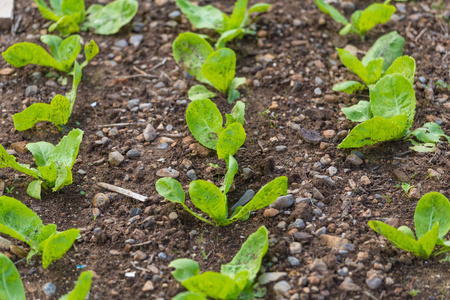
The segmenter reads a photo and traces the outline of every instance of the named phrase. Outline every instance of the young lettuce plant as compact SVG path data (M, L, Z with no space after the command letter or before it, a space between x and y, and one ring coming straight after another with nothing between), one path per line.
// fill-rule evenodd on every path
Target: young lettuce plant
M35 178L28 186L27 190L27 194L32 197L37 199L41 199L41 190L42 186L45 188L50 189L54 192L72 183L72 175L71 170L74 164L79 151L80 144L83 136L83 131L79 129L73 129L67 136L63 137L57 146L43 141L35 143L30 143L26 145L27 149L31 152L35 159L38 169L32 168L28 165L22 164L17 162L14 156L7 153L3 146L0 145L0 168L4 168L9 167Z
M237 88L241 85L246 83L245 77L235 77L236 59L236 55L233 50L226 48L222 48L216 51L211 46L207 41L198 35L193 33L181 33L173 43L173 52L175 61L200 82L213 86L218 90L228 95L228 102L231 103L236 99L240 98L240 94ZM216 94L210 91L205 87L201 85L195 85L189 90L188 94L190 100L195 100L209 98L216 96Z
M360 101L357 105L341 109L349 120L362 123L353 128L347 137L339 144L338 148L357 148L385 141L398 140L404 137L406 132L412 125L415 113L416 101L414 90L410 80L399 74L385 75L370 90L370 102L366 101Z
M0 280L0 299L5 300L26 300L24 287L19 274L14 264L7 256L0 252L0 276L3 280ZM91 271L85 271L80 274L75 287L71 292L59 298L59 300L83 300L88 294L90 288L93 275Z
M176 269L171 273L176 280L182 284L188 291L176 295L172 300L193 299L199 300L214 299L248 299L253 299L255 295L254 290L257 285L253 283L260 269L263 258L267 252L269 243L268 238L268 230L262 225L255 233L251 234L244 243L239 251L230 263L221 266L221 273L208 271L200 274L200 269L198 263L190 259L178 259L171 262L168 266Z
M216 30L221 35L214 46L218 49L225 47L225 44L235 38L242 38L246 34L254 34L257 32L250 28L250 15L253 13L265 13L270 7L270 5L266 3L259 3L254 5L247 9L248 4L248 0L237 0L230 18L220 10L211 5L199 6L193 4L187 0L175 0L176 4L194 26L199 29L203 28Z
M76 229L70 229L58 233L56 224L48 224L44 226L39 216L18 200L5 196L0 196L0 232L19 240L29 245L30 250L27 256L28 261L36 254L42 255L42 265L45 269L53 262L62 258L67 251L72 247L72 245L79 235L80 230Z
M357 10L352 14L350 22L332 6L323 0L313 0L317 7L323 12L327 14L337 22L345 26L339 31L339 35L345 35L351 33L357 33L364 41L365 34L378 24L383 24L389 21L391 17L396 11L396 7L390 4L389 6L390 0L385 1L384 4L375 3L370 5L365 10Z
M60 32L62 36L66 36L75 33L79 32L79 24L83 22L86 14L85 9L85 5L84 0L70 0L54 1L50 1L50 8L44 0L34 0L38 7L43 17L54 22L49 28L50 33L51 32L56 29Z
M450 231L450 202L446 197L439 193L435 192L431 192L423 196L419 201L416 207L414 218L415 233L418 239L417 241L412 230L406 226L402 226L397 229L380 221L369 221L368 225L376 232L384 236L397 248L410 252L423 259L428 259L432 253L436 245L444 246L444 251L450 251L450 241L444 240L445 235Z
M436 148L436 144L440 142L442 138L446 139L449 144L450 142L450 136L446 135L439 125L430 121L429 123L425 123L423 127L415 129L416 130L406 133L405 140L409 141L414 145L409 149L419 152L435 152ZM415 141L418 140L419 142Z
M396 33L388 39L382 39L387 42L399 37L400 43L389 44L383 43L375 43L373 47L369 50L363 60L361 61L347 50L338 48L337 49L341 62L361 79L364 84L357 81L347 81L336 84L333 88L334 91L342 91L350 94L356 91L371 87L381 78L386 75L394 74L398 73L403 75L414 84L414 76L416 68L415 61L412 57L406 56L396 56L401 55L404 39ZM396 49L388 46L393 45Z

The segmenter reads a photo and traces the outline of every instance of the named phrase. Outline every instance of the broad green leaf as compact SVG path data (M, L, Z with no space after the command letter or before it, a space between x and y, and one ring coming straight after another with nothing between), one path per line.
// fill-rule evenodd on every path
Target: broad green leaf
M190 1L186 0L175 0L176 4L194 26L198 29L207 28L207 29L222 30L223 28L222 21L223 23L223 12L211 5L201 6L194 5Z
M359 148L368 145L372 145L378 142L381 142L402 139L407 128L407 119L405 115L399 115L390 119L386 119L382 117L376 116L354 127L349 134L338 146L338 148Z
M65 231L58 233L49 238L46 242L42 255L42 264L45 269L53 262L62 258L67 251L72 247L72 245L78 236L81 230L75 229L70 229Z
M83 131L79 129L73 129L69 134L62 138L60 142L55 147L49 160L50 161L58 162L67 167L72 168L74 164L79 151L80 144L82 140L83 135Z
M173 300L206 300L208 299L196 293L188 291L185 292L181 293L180 293L176 295L176 296L171 299Z
M78 279L74 289L69 293L59 298L59 300L83 300L88 296L91 285L93 274L91 271L86 271L81 273Z
M236 38L242 38L244 34L245 30L243 28L240 28L236 29L228 30L222 33L219 38L215 44L216 49L220 49L225 47L227 42L231 41Z
M395 6L383 4L374 3L367 7L362 13L359 19L358 27L360 34L364 35L368 31L378 24L382 24L388 22L391 17L395 12L396 10Z
M357 104L350 107L342 108L341 111L346 115L347 119L348 119L353 122L363 122L368 120L372 118L373 116L371 112L370 102L362 100Z
M117 33L120 29L131 21L135 15L138 9L138 0L116 0L104 6L98 4L90 6L86 13L88 16L85 25L90 30L97 34L104 35L111 35Z
M403 233L409 236L414 239L415 239L415 236L413 232L409 227L405 226L401 226L397 228L399 229L398 230Z
M270 4L266 3L257 3L250 7L250 8L248 12L250 14L255 13L253 12L263 13L269 10L270 6Z
M378 58L383 58L383 63L382 72L385 72L389 67L397 58L401 56L403 52L403 47L406 40L395 31L393 31L377 39L377 40L365 55L362 60L363 65L366 66L371 61Z
M50 67L57 69L57 70L67 72L64 66L50 55L44 48L35 44L27 42L21 42L13 45L6 50L2 55L6 62L14 66L19 68L25 66L29 64L33 64Z
M359 26L360 19L363 12L362 10L357 10L351 14L351 24L352 26L350 32L352 32L357 33L362 39L364 35L364 34L361 33Z
M36 179L39 179L38 171L35 169L30 167L29 165L23 164L16 162L16 158L12 155L8 154L2 145L0 145L0 170L1 168L5 168L7 167L12 168L18 171L33 177Z
M431 192L424 195L417 204L414 216L414 222L416 234L419 239L432 229L435 223L439 223L439 232L438 237L443 238L447 234L450 229L450 203L448 199L443 195L437 192Z
M43 121L47 121L52 123L57 126L65 125L68 121L71 113L70 108L71 104L69 99L61 95L56 95L52 100L50 104L44 103L35 103L31 105L23 111L12 116L14 124L16 130L21 131L27 130L32 128L37 122Z
M257 210L265 207L269 205L275 201L279 197L287 194L287 183L288 181L286 176L281 176L264 185L257 194L235 215L232 218L228 219L225 225L232 223L238 220L251 211Z
M191 87L188 92L188 96L189 100L193 101L198 100L207 99L216 97L216 93L209 91L205 86L201 85L195 85Z
M54 187L58 175L56 166L54 161L51 161L51 162L48 166L38 167L38 169L40 174L40 178L44 181L44 185L47 187Z
M86 61L82 63L81 68L85 67L99 52L99 49L97 45L94 40L92 40L88 43L90 44L85 45L84 51L85 53Z
M40 231L44 226L40 218L33 211L16 199L5 196L0 196L0 232L27 243L29 245L33 248L37 248L36 241Z
M176 180L172 178L168 177L166 177L158 180L155 185L157 192L162 196L168 200L172 202L184 204L185 202L185 194L180 183Z
M230 114L226 114L226 117L227 121L225 126L227 127L233 123L235 123L236 122L242 124L240 125L244 125L245 109L245 105L246 104L241 101L237 101L232 110Z
M408 234L406 234L391 226L379 221L375 221L371 220L368 224L374 231L384 236L393 244L398 248L407 251L414 253L415 255L424 259L428 259L437 242L439 229L437 224L433 226L433 229L420 239L417 241ZM424 244L426 241L428 245Z
M378 81L381 76L383 60L384 59L381 58L370 61L366 67L367 73L367 84L369 85L374 84Z
M63 15L66 16L71 16L75 22L75 23L79 24L83 22L85 18L86 13L84 0L62 0L61 5L61 10Z
M189 186L189 193L191 200L195 206L202 211L207 214L214 220L216 224L220 225L227 217L227 200L224 194L222 194L221 190L212 183L202 180L197 180L191 182Z
M187 259L183 258L181 259L177 259L171 262L168 266L168 267L172 267L176 269L177 270L172 271L171 273L176 280L181 283L189 278L199 274L200 269L198 263L191 259Z
M53 32L54 30L58 30L62 37L63 36L67 36L73 33L77 33L81 30L80 29L77 22L76 22L72 16L68 15L61 18L55 23L49 26L49 32Z
M189 129L198 142L204 146L211 149L216 149L219 137L223 130L222 126L223 122L222 115L214 103L208 99L204 99L202 100L197 100L190 103L186 112L186 119Z
M223 275L219 273L211 272L206 272L201 274L194 276L182 282L183 286L190 291L212 299L237 299L237 298L241 291L239 287L235 281L227 276Z
M44 18L56 22L61 18L62 13L60 7L52 8L56 11L54 11L48 7L44 0L34 0L38 7L41 13Z
M348 24L348 20L332 6L324 1L325 0L314 0L314 2L319 9L323 12L331 16L335 21L340 23L344 25L346 25Z
M47 224L40 232L40 233L37 238L38 250L39 253L42 253L44 249L46 242L50 237L57 233L57 226L54 224Z
M379 80L374 87L370 89L370 103L372 112L374 116L378 116L389 119L399 115L406 115L409 126L413 123L415 113L416 101L414 89L409 81L403 76L399 74L395 74L391 75L388 75Z
M343 49L337 48L338 54L343 65L349 69L358 76L360 77L363 82L367 85L369 84L368 72L365 66L359 61L357 57L356 57L348 51Z
M248 0L237 0L235 3L232 14L231 14L230 18L225 27L225 23L224 26L224 30L230 30L237 29L243 26L243 23L246 15L247 9Z
M26 300L25 293L22 281L18 272L13 262L4 254L0 252L0 299L5 300Z
M400 74L404 76L411 84L412 86L414 83L414 75L415 77L416 66L414 58L413 58L409 56L403 56L398 58L397 58L387 70L384 75Z
M267 252L268 248L268 232L265 226L261 226L256 232L250 235L241 247L240 251L236 255L230 263L221 266L221 274L226 275L234 280L237 274L243 271L249 271L248 284L252 284L256 276L260 269L263 258Z
M230 103L230 104L234 102L234 100L240 98L241 95L237 89L239 86L245 84L247 80L246 79L245 77L236 77L232 80L228 93L228 103Z
M226 48L222 48L210 54L201 67L201 74L218 90L227 93L235 74L236 60L236 56L233 50Z
M223 194L227 194L230 189L232 184L234 180L234 178L238 170L238 164L234 157L232 155L228 155L226 160L227 164L227 172L225 175L222 187L220 188Z
M363 90L366 88L364 85L356 81L344 81L346 82L339 83L333 86L333 90L337 92L341 91L346 93L351 94L356 91Z
M246 134L243 126L239 123L233 123L224 130L222 132L219 137L217 144L217 153L219 159L225 159L229 155L234 155L244 143L246 138Z
M440 141L441 137L444 137L450 144L450 136L446 135L439 125L433 122L428 122L430 123L425 123L423 127L417 129L410 133L414 136L420 141L426 143L437 143Z
M39 142L33 143L27 143L26 147L32 154L36 162L37 166L45 166L49 164L50 164L50 158L52 153L55 148L53 144L43 141Z
M57 161L55 162L54 162L56 167L57 175L52 191L54 192L64 187L64 186L72 184L72 178L71 167L65 165Z
M414 146L408 148L417 152L426 153L435 152L436 148L436 144L432 143L426 143L420 144L422 143L416 143L415 141L411 140L410 140Z
M35 180L31 182L30 182L27 188L27 194L31 197L41 200L41 188L43 181L41 180Z
M175 61L199 81L207 84L211 84L202 74L201 70L202 66L205 61L214 51L210 44L200 36L194 33L187 32L179 35L172 45L173 53Z
M48 35L42 35L40 38L41 42L45 44L49 47L51 55L58 61L61 61L59 53L59 48L62 42L63 41L61 37L54 35L46 34Z

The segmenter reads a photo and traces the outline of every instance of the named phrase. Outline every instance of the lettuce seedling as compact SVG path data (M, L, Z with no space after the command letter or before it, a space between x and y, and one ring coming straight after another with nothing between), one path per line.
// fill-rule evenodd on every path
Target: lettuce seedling
M0 168L4 168L8 167L33 177L36 179L29 184L27 190L27 194L32 197L37 199L41 199L41 187L50 189L54 192L72 183L72 175L71 170L74 164L79 151L79 147L83 136L83 131L79 129L73 129L69 134L61 139L60 143L56 146L50 143L42 141L35 143L30 143L26 145L27 149L33 154L38 168L32 168L28 165L22 164L17 162L14 156L7 153L3 146L0 145Z
M221 34L215 45L216 49L224 48L226 43L236 38L242 38L246 34L256 34L255 30L250 25L250 15L253 13L265 13L270 7L270 5L266 3L259 3L254 5L247 9L248 4L248 0L236 0L233 11L230 17L228 16L220 10L211 5L201 6L194 5L189 0L175 0L176 4L194 26L199 29L203 28L216 30L220 34Z
M27 256L28 261L36 254L42 255L42 264L45 269L54 261L59 260L70 248L81 232L77 229L71 229L58 233L56 224L48 224L44 226L39 216L18 200L5 196L0 196L0 232L10 236L28 244L31 249Z
M182 284L188 291L177 295L173 298L174 300L191 299L206 300L207 298L216 299L252 299L254 298L254 289L257 285L253 283L260 269L263 258L267 252L269 244L268 237L268 230L262 225L255 233L251 234L244 243L239 251L230 263L221 266L221 273L208 271L200 274L200 269L198 263L190 259L178 259L171 262L168 266L176 269L171 273L176 280Z
M450 241L444 240L445 235L450 231L450 220L448 216L450 215L450 202L446 197L439 193L435 192L431 192L423 196L419 201L416 207L414 218L414 223L417 241L412 230L406 226L402 226L397 229L380 221L369 221L368 225L376 232L384 236L395 246L400 249L410 252L419 257L424 259L428 259L432 253L436 245L441 245L447 251L450 246Z
M22 281L18 272L14 264L7 256L0 252L0 278L3 278L0 281L0 299L5 300L26 300L25 293ZM90 289L92 277L93 275L91 271L87 271L81 273L74 289L69 293L59 298L59 300L82 300L86 298Z
M414 131L410 132L405 136L405 140L409 141L414 145L409 149L419 152L434 152L436 148L436 144L440 142L442 138L446 139L450 144L450 136L446 135L439 125L430 121L429 123L425 123L423 127L415 129ZM419 142L415 141L418 140Z
M50 33L51 32L56 29L60 32L62 36L66 36L75 33L79 32L79 28L78 24L82 23L84 21L86 13L84 0L70 0L54 1L50 1L50 8L44 0L34 0L38 7L43 17L54 22L49 28Z
M228 102L231 103L241 95L237 89L240 85L247 83L245 77L235 77L236 55L233 50L226 48L222 48L216 51L211 46L207 41L197 34L187 32L179 35L173 44L173 53L176 62L199 81L215 87L218 90L228 95ZM211 98L216 95L200 85L195 85L188 93L190 100L204 99L205 94Z
M416 100L414 90L410 81L400 74L385 75L370 90L370 102L362 101L355 105L347 108L341 109L349 120L362 123L353 128L347 137L339 144L338 148L356 148L385 141L398 140L405 136L406 131L411 127L415 114Z
M378 24L382 24L388 22L396 10L395 6L389 4L391 0L387 0L384 4L375 3L370 5L364 10L357 10L352 14L350 24L347 19L332 6L323 0L314 0L314 2L319 9L333 18L337 22L345 26L339 31L339 35L345 35L351 33L357 33L364 41L365 34Z
M223 119L221 114L216 105L210 99L203 99L191 102L186 111L186 120L189 129L198 142L207 148L217 150L219 159L223 159L230 155L234 155L244 143L246 138L246 134L243 126L244 122L245 106L244 102L238 101L233 108L230 114L226 114L226 121L225 128L223 128Z

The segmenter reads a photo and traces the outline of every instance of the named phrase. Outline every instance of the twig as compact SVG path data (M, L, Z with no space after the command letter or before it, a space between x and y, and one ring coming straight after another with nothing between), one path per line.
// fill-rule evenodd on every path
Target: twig
M141 70L135 66L133 66L133 69L139 73L143 75L148 75L145 71Z
M393 159L400 160L408 160L408 158L397 157L393 157Z
M27 258L25 257L21 259L14 263L14 265L16 265L21 262L25 260Z
M158 68L162 66L167 62L167 58L164 58L162 61L151 68L150 71L153 71Z
M402 156L407 155L411 153L411 150L410 150L397 154L397 156Z
M145 126L148 124L140 123L113 123L115 124L110 124L96 125L100 128L112 127L129 126Z
M142 195L138 194L131 191L123 188L117 187L113 185L101 182L98 182L97 185L101 187L120 194L127 196L136 200L144 202L149 199L147 198L149 197Z
M164 77L166 77L170 82L174 82L173 81L165 72L161 71L161 75L159 76Z
M118 76L116 76L116 79L129 79L142 77L149 78L158 79L159 77L155 75L147 74L136 74L134 75Z
M417 42L420 38L428 29L428 27L425 27L417 36L415 39L416 44Z
M136 266L133 262L130 262L132 266L138 270L147 272L151 273L152 272L148 269L147 269L140 267Z
M142 243L136 244L131 245L131 247L136 247L150 244L152 241L147 241Z

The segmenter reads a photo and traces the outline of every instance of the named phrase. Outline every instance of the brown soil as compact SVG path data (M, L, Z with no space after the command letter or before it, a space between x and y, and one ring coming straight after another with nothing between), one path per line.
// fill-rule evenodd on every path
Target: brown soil
M190 135L185 122L185 104L176 101L187 99L187 89L196 82L186 78L174 62L170 44L179 34L192 29L184 15L174 28L167 15L177 9L173 1L158 7L154 1L142 2L134 22L144 23L143 42L136 48L131 45L122 49L114 47L114 43L133 34L131 24L114 36L99 36L82 32L83 41L94 39L100 47L100 54L85 68L73 114L65 132L59 132L50 124L41 124L26 132L15 132L11 116L34 102L49 102L53 95L66 92L66 86L51 87L46 85L49 69L33 66L18 69L11 75L0 77L0 143L9 150L15 142L49 141L56 144L71 128L81 128L85 132L78 160L73 170L74 183L55 193L44 191L42 202L26 195L26 188L31 179L9 169L1 169L0 176L8 188L15 188L10 195L21 200L47 223L56 223L59 229L80 228L83 236L64 257L44 271L38 257L29 265L22 261L16 264L27 291L27 299L46 299L41 287L48 282L56 284L58 297L71 290L81 270L93 270L96 274L90 293L91 299L131 299L150 298L169 299L184 289L173 279L167 266L171 259L192 258L199 262L202 271L219 270L220 264L230 261L248 235L264 224L269 230L271 243L263 264L263 270L289 273L284 279L291 283L293 299L406 299L412 289L419 290L416 299L450 299L449 263L440 263L441 256L424 261L395 248L366 225L368 220L394 218L402 225L413 226L414 210L418 199L408 199L400 187L393 170L403 170L422 195L435 190L449 197L450 149L447 143L440 143L435 154L410 153L406 142L385 143L362 149L364 163L358 167L345 161L350 152L336 149L340 138L325 140L319 145L309 144L289 125L292 121L304 128L318 131L333 130L338 133L354 127L340 111L341 107L369 97L367 93L351 96L332 92L334 83L354 77L339 62L334 48L351 44L365 52L381 34L396 30L406 39L404 53L415 58L417 64L416 83L417 110L414 127L419 127L430 120L441 119L444 131L450 131L448 91L432 84L439 80L449 83L449 26L442 16L450 7L431 0L404 3L407 13L397 12L398 18L372 30L363 43L356 35L339 36L337 23L320 13L311 0L299 1L272 1L272 10L256 22L260 37L248 36L229 45L238 55L237 75L248 78L248 89L242 89L247 108L246 121L247 141L236 156L240 169L235 181L235 190L227 197L233 205L247 189L259 190L264 184L281 175L288 175L290 192L296 197L317 198L314 187L323 194L321 209L325 217L314 216L310 211L316 207L301 208L298 204L272 218L263 218L263 210L252 213L250 219L224 228L215 228L196 220L177 206L165 200L155 192L156 171L169 166L179 171L181 184L185 187L191 182L181 161L189 158L198 178L216 181L227 171L213 152L206 158L195 157L186 151L181 139ZM293 255L301 261L299 266L291 266L287 260L294 233L286 228L300 215L312 224L306 234L325 226L328 234L345 238L356 247L347 254L330 248L317 236L302 242L302 253ZM15 13L23 18L16 35L0 34L0 50L4 51L14 43L24 41L38 42L39 34L46 34L47 21L43 19L35 5L25 1L17 1ZM315 172L328 176L327 167L316 164L327 154L338 171L334 178L336 185L323 186L312 178ZM149 200L143 203L101 189L96 182L106 182L148 196ZM131 122L136 125L116 127L119 133L105 145L95 145L100 125ZM117 167L108 166L108 156L114 149L125 155L130 148L140 150L141 158L127 159ZM154 127L172 125L173 131L159 130L158 140L146 143L140 135L149 121ZM347 292L337 289L344 278L337 271L348 267L348 276L362 288L361 292ZM100 208L101 216L93 217L93 198L99 192L107 192L111 203ZM384 283L374 291L365 282L371 268L379 271ZM143 103L153 103L151 108L133 112L127 109L126 101L137 98ZM159 137L172 137L176 141L166 150L158 150ZM230 13L233 1L199 1L203 4L212 3ZM322 259L329 269L320 273L310 269L315 259ZM213 99L223 114L231 109L224 96ZM39 90L34 97L25 97L25 88L35 84ZM123 78L138 74L136 68L157 77ZM245 181L242 175L242 168L252 168L253 176ZM154 283L154 291L141 292L147 279ZM148 255L145 260L138 261L133 257L137 249ZM17 155L20 162L32 162L31 153ZM430 95L418 78L423 76L435 94ZM276 299L273 284L269 284L266 299ZM188 88L181 90L173 87L177 80L183 80ZM130 224L132 210L137 208L141 214ZM437 171L442 177L428 177L428 168ZM138 247L130 246L128 239L147 244ZM287 145L287 152L276 152L277 145ZM371 183L363 186L360 179L365 174ZM367 5L367 1L355 1L358 9ZM172 221L167 216L174 210L179 216ZM273 115L259 115L271 106ZM43 76L37 80L31 75L39 71ZM319 87L314 80L317 76L324 81ZM313 92L318 86L323 93L320 97ZM134 278L125 277L126 272L136 272ZM319 27L319 18L325 18L326 24ZM0 70L9 66L2 59ZM164 89L154 87L160 82L164 82ZM112 127L102 128L107 136ZM160 259L160 252L166 253L167 259ZM220 168L211 168L210 163L219 164ZM385 284L388 277L393 280L393 284ZM306 285L301 285L303 277L307 277ZM164 60L164 65L151 69Z

